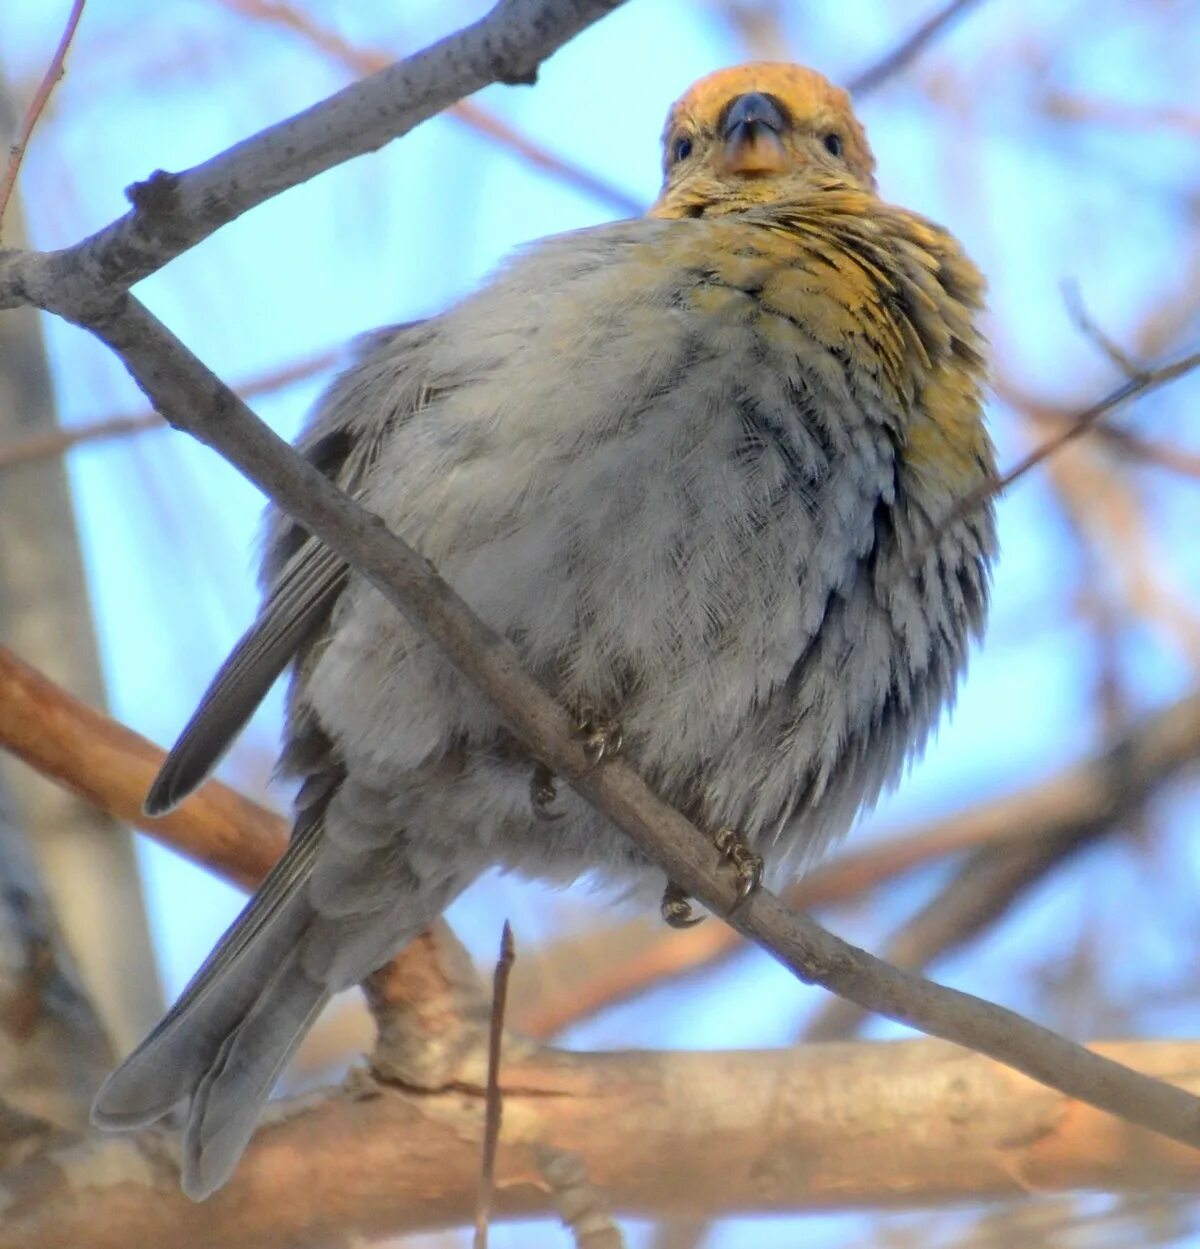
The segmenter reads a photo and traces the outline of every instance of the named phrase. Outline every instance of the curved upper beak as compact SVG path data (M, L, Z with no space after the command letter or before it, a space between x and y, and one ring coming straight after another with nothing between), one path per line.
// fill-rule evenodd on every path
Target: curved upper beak
M791 163L781 137L789 125L787 115L775 100L765 94L754 92L737 97L728 108L721 125L722 136L725 140L721 163L724 172L739 174L765 174L783 172Z

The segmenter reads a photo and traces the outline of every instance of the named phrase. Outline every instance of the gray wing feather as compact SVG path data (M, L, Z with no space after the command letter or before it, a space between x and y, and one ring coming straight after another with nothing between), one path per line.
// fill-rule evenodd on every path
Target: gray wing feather
M348 566L333 552L311 540L290 561L274 591L269 595L255 624L244 635L217 674L161 768L144 801L144 811L153 817L171 810L206 779L290 660L323 626L348 577Z
M151 786L143 807L152 817L170 811L207 778L288 663L320 635L349 576L346 564L278 510L268 516L268 548L264 564L266 598L258 617L216 675ZM307 459L348 493L356 494L377 459L381 445L392 430L428 400L429 391L421 381L420 350L431 334L428 322L415 322L367 335L360 347L360 361L334 383L298 446Z

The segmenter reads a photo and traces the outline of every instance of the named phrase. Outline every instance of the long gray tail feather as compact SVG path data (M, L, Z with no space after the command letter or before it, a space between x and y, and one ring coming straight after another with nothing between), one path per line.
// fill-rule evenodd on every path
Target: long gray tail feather
M196 1200L208 1195L228 1177L246 1145L278 1075L329 996L329 989L304 972L298 956L306 933L320 923L305 894L323 832L324 810L339 778L325 777L310 781L298 800L302 812L287 851L166 1017L101 1087L92 1108L92 1121L102 1128L129 1129L145 1126L166 1114L184 1097L191 1097L185 1140L183 1187Z
M309 978L300 966L298 953L294 948L265 986L239 1025L225 1037L194 1091L183 1140L182 1188L194 1200L203 1200L227 1181L248 1143L275 1082L330 996L326 989Z
M103 1085L92 1107L93 1123L107 1129L133 1129L156 1121L185 1098L190 1099L183 1139L182 1185L189 1197L202 1200L227 1180L248 1143L277 1077L332 993L361 979L440 913L473 876L454 861L442 871L412 872L391 841L346 857L325 835L325 812L346 778L340 766L310 776L297 796L297 822L286 852L162 1022ZM369 868L379 877L368 890L361 875Z

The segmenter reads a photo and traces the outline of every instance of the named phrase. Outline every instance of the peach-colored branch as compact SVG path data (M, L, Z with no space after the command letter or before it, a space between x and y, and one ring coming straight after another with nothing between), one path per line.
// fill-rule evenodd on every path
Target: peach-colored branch
M506 1054L503 1084L508 1125L497 1158L496 1217L552 1215L557 1200L542 1174L546 1146L581 1157L591 1180L620 1212L658 1219L854 1207L901 1208L1085 1189L1200 1193L1200 1154L1064 1097L990 1060L940 1041L827 1045L752 1052L580 1054L546 1050ZM190 1203L175 1187L167 1135L150 1131L130 1138L86 1137L61 1150L49 1150L0 1178L0 1249L191 1249L229 1243L267 1249L353 1235L376 1238L470 1222L485 1109L481 1055L446 1089L415 1093L354 1078L345 1091L283 1104L272 1112L228 1186L201 1206ZM1200 1044L1191 1041L1100 1044L1092 1048L1157 1078L1200 1090Z
M25 113L15 141L11 148L4 174L0 181L0 224L2 222L15 185L24 155L35 128L55 87L65 73L65 61L83 11L85 0L73 0L65 28L47 69Z
M163 752L140 735L79 702L16 657L8 648L0 645L0 746L78 795L239 884L254 888L282 852L286 839L284 820L216 781L209 781L191 800L167 815L153 820L142 813L141 802L163 759Z

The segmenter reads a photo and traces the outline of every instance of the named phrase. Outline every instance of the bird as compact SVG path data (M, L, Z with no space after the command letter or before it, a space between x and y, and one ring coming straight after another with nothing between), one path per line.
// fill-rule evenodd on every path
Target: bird
M652 786L717 842L746 897L762 874L798 873L844 833L919 753L954 693L985 622L997 535L989 490L996 470L985 418L984 280L949 231L880 197L871 148L847 94L814 70L776 61L720 69L691 86L670 109L662 139L663 187L646 215L546 238L525 247L473 293L439 315L371 334L316 408L297 450L428 559L574 716L593 758L618 751ZM145 809L165 813L203 782L278 676L291 668L279 772L298 781L293 832L285 854L159 1025L100 1088L92 1117L104 1129L141 1128L186 1102L181 1187L200 1201L230 1178L282 1069L328 999L385 963L490 867L561 883L589 875L633 894L662 890L663 917L679 926L694 921L689 900L637 846L509 735L493 707L367 581L279 509L268 510L260 613L218 673L154 782Z

